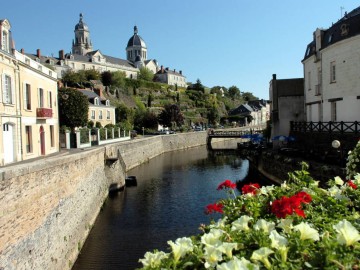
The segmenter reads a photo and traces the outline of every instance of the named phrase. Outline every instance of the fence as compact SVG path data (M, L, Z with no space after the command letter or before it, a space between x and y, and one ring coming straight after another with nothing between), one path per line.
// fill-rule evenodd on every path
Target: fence
M291 131L302 132L326 132L330 133L334 132L345 133L349 133L358 134L360 131L360 122L356 121L352 122L342 122L344 121L338 122L295 122L291 121L290 124L290 129Z

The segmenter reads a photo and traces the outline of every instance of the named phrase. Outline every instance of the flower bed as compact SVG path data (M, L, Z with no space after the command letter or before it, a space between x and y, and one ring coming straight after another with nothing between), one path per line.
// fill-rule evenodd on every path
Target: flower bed
M222 218L208 225L201 225L202 233L196 236L179 238L174 242L168 241L170 253L159 251L147 252L143 259L138 260L143 264L143 269L215 269L219 270L242 269L359 269L360 261L360 212L360 177L359 170L360 141L354 150L349 155L347 175L353 180L342 180L339 176L329 181L326 187L319 187L319 182L311 177L306 163L302 163L302 168L289 174L289 179L280 186L265 186L261 187L256 183L243 186L241 195L236 196L235 191L235 184L228 180L221 183L218 187L219 192L226 191L228 198L207 206L205 210L207 214L218 212L223 214Z

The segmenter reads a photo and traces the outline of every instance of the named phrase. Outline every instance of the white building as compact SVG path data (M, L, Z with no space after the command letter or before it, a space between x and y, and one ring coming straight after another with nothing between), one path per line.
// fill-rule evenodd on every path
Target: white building
M342 121L347 122L360 121L360 63L359 59L360 51L360 13L360 7L348 13L345 13L344 17L327 29L316 29L313 35L313 40L307 47L304 59L302 61L304 68L304 88L306 121L320 122L338 122Z

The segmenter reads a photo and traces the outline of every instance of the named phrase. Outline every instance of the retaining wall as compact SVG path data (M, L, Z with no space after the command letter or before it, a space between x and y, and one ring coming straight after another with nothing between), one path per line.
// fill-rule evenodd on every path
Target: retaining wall
M76 258L108 193L109 187L115 184L119 186L124 185L126 171L160 154L170 151L183 149L206 144L206 132L192 133L158 136L105 145L90 149L69 151L58 155L1 168L0 173L0 270L17 270L42 269L61 270L70 269Z

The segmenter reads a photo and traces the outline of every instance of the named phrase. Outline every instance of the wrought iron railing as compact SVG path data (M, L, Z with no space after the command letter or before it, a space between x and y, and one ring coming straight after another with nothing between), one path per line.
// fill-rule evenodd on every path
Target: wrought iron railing
M357 134L360 133L360 122L356 121L352 122L342 122L344 121L338 122L295 122L291 121L290 123L290 127L291 131L302 132L310 132L339 133L353 133Z

